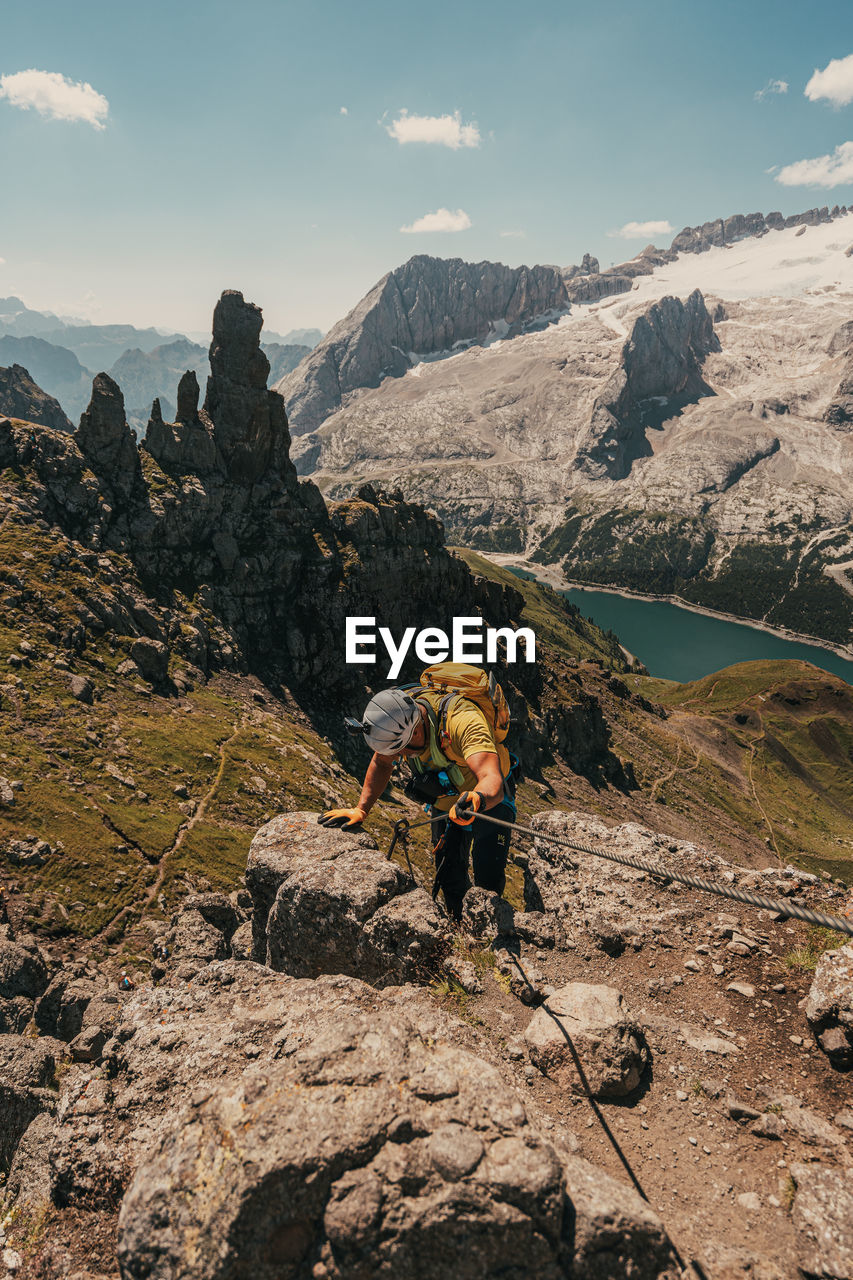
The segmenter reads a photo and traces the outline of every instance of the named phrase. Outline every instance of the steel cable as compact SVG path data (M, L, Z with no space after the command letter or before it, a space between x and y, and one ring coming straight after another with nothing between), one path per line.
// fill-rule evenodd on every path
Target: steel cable
M553 844L636 869L662 880L675 882L714 895L736 901L853 936L853 921L847 920L805 907L797 903L772 898L743 889L715 884L703 878L680 873L640 858L603 850L513 822L495 818L486 813L478 812L475 819L507 828ZM410 824L405 819L397 822L389 856L400 836L404 839L407 833L434 821L430 819Z

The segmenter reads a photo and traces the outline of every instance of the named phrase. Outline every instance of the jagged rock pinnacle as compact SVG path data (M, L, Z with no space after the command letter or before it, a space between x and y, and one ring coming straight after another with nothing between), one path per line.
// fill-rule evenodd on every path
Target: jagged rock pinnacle
M97 476L107 482L116 493L124 497L129 495L140 473L138 452L134 436L126 420L123 395L119 387L107 373L98 373L94 380L90 404L82 416L75 437L76 442Z
M268 470L280 471L288 466L289 437L283 399L277 394L266 389L270 365L260 346L262 315L260 308L244 301L241 292L228 290L223 293L214 311L212 343L210 349L211 375L208 380L204 411L214 426L216 441L231 479L239 483L252 483Z
M179 383L177 394L177 403L176 422L191 423L197 421L200 392L198 381L194 370L187 370L182 376Z

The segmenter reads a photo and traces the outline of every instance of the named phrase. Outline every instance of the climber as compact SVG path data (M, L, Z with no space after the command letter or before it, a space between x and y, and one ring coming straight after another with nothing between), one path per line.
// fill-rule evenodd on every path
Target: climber
M470 886L468 856L471 847L475 885L501 894L505 886L505 870L510 842L510 830L476 820L476 813L487 810L496 818L514 822L516 812L514 800L518 762L503 745L509 725L509 710L499 684L481 669L458 663L442 663L424 670L420 685L382 690L369 702L361 721L346 720L351 731L361 733L373 753L356 807L329 810L318 819L322 825L350 830L358 828L390 782L396 759L404 757L412 770L405 794L422 802L435 819L432 826L436 870L434 897L441 888L449 914L459 921L465 893Z

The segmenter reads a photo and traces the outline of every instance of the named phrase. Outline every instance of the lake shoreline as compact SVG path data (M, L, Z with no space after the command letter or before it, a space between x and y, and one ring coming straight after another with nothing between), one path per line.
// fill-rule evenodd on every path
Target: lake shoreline
M523 569L534 577L561 592L580 590L620 596L624 598L671 604L686 611L745 626L774 635L782 639L821 648L848 662L853 661L853 646L840 646L821 638L798 632L788 628L769 625L758 620L746 618L726 612L716 610L688 601L674 594L656 595L608 585L569 580L556 565L541 565L530 561L521 556L504 553L479 553L500 567Z

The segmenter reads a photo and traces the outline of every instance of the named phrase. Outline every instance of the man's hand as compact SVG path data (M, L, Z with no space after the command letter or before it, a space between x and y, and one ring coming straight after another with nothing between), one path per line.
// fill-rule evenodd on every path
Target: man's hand
M483 798L478 791L463 791L450 810L448 816L453 823L462 826L467 826L474 822L476 814L483 806Z
M318 824L332 828L341 828L347 830L351 830L361 825L367 815L363 809L357 807L353 808L332 809L323 813L318 820Z

